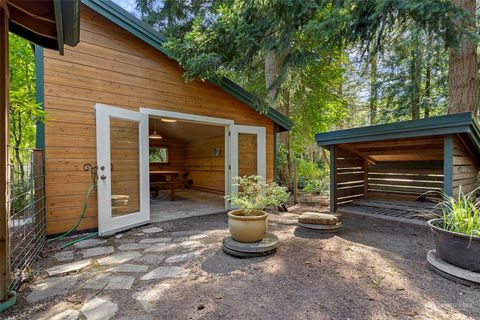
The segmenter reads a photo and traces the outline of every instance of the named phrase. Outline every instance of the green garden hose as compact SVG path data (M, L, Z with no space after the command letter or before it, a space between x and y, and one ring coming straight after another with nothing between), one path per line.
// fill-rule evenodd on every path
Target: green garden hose
M75 231L82 221L85 215L90 194L92 190L96 188L96 183L93 183L90 187L86 195L83 207L83 210L76 224L69 230L63 234L53 238L46 240L49 242L57 240L65 237ZM63 245L62 249L69 246L73 244L87 239L95 236L99 233L96 232L94 233L86 236L79 239L74 240Z

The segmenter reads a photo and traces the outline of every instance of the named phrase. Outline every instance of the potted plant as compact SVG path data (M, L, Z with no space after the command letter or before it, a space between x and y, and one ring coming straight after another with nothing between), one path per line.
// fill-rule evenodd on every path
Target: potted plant
M441 259L451 264L461 268L475 272L480 272L480 201L474 197L477 189L469 193L465 194L460 190L457 198L444 196L444 200L440 204L442 208L442 218L429 220L428 224L433 233L433 237L437 253Z
M265 182L262 176L252 176L234 177L234 181L238 187L238 192L225 196L226 199L230 201L232 205L239 208L228 213L228 224L231 235L234 240L248 243L260 241L264 238L267 228L267 224L268 213L263 210L268 206L278 206L284 203L288 200L289 193L287 192L285 187L282 187L273 182Z

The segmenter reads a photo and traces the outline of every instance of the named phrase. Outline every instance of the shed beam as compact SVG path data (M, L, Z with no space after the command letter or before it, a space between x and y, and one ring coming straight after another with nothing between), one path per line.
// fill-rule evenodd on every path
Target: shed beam
M336 155L336 147L337 146L334 145L330 146L330 211L335 212L337 208L337 200L336 196L337 184L337 176Z
M337 146L346 151L354 154L366 161L370 163L375 164L376 162L374 159L367 155L359 151L354 148L342 144Z
M444 193L448 196L453 196L452 182L453 180L453 135L444 135L444 159L443 163L444 181Z

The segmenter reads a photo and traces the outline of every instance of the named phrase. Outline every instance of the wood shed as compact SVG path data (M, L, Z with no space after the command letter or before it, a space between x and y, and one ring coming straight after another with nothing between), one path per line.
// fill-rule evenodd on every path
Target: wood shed
M382 125L378 125L316 134L316 141L318 145L330 151L330 199L332 211L366 215L383 216L395 219L426 220L435 209L435 205L442 196L442 192L455 196L461 191L465 193L470 192L477 187L480 161L480 131L478 123L471 113L462 113Z

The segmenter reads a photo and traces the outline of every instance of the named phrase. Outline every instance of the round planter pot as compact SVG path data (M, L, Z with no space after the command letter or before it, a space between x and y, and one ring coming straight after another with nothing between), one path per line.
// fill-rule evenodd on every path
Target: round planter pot
M262 215L249 216L245 216L242 210L235 210L228 212L228 224L230 233L233 239L240 242L249 243L260 241L263 239L266 233L268 222L267 223L268 213L262 211Z
M434 243L435 243L436 251L441 259L455 266L475 272L480 272L480 237L476 236L470 236L459 233L448 231L443 229L443 219L432 219L427 222L432 231Z

